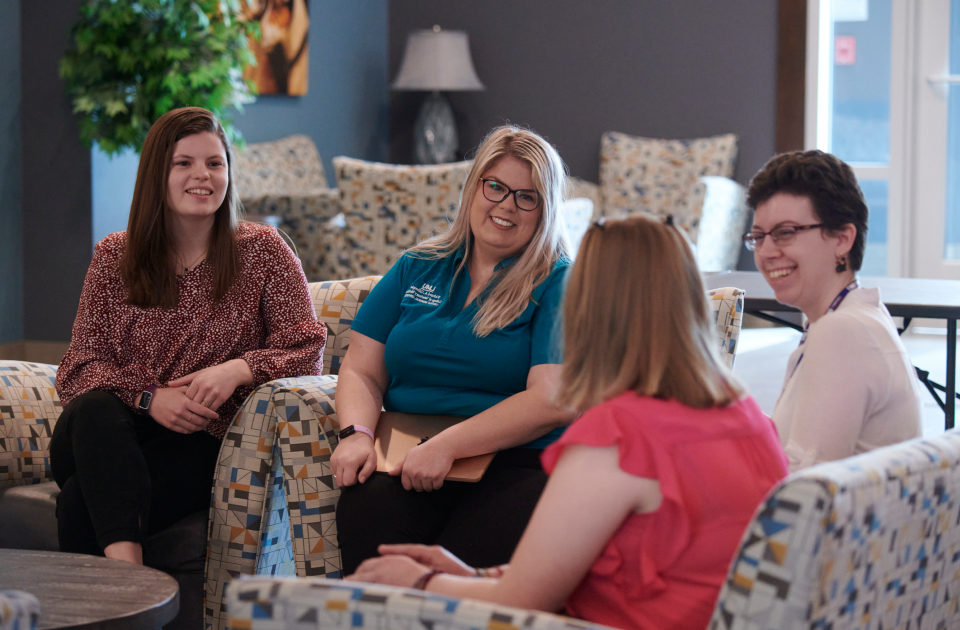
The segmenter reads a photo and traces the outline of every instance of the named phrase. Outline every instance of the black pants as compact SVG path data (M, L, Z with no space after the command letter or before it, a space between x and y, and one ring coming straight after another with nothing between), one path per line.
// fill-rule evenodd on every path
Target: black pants
M399 478L376 472L364 483L342 488L337 510L337 525L344 575L352 574L363 560L377 556L378 544L415 543L441 545L472 566L479 567L495 566L508 562L530 518L547 480L539 462L540 450L517 448L498 453L481 480L476 483L446 481L439 490L428 492L405 491Z
M93 390L70 402L65 408L55 427L50 446L51 465L54 478L61 489L57 504L58 532L61 551L101 555L103 548L117 541L142 542L144 537L162 530L189 514L209 507L213 477L220 445L219 440L202 431L185 435L170 431L150 418L134 412L115 395Z

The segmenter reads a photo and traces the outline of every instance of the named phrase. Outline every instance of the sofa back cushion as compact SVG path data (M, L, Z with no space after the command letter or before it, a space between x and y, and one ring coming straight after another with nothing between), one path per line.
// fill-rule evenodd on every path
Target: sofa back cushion
M327 340L323 356L323 367L322 374L338 375L341 364L348 348L352 323L360 307L381 276L369 276L369 277L311 283L309 287L313 302L317 319L325 323L328 330Z
M0 490L14 486L36 484L52 479L49 458L49 444L56 421L63 410L55 387L56 367L51 365L18 361L0 361Z
M234 159L234 174L239 194L242 199L251 203L258 198L269 195L309 195L329 188L320 157L314 142L309 136L293 135L275 141L249 144L242 150L237 150Z
M674 216L676 224L688 231L695 243L705 188L698 180L704 176L732 177L737 154L737 135L730 134L698 139L668 140L644 138L616 132L605 132L601 139L600 168L600 183L603 216L647 214L661 219L669 214Z
M343 232L344 252L350 259L350 268L354 275L384 274L406 249L448 228L455 218L459 207L460 193L473 162L423 166L404 166L383 164L337 156L333 161L345 219Z

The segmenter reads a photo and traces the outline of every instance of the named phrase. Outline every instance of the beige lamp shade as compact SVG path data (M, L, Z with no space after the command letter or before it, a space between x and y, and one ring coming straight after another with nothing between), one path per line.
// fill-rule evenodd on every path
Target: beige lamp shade
M399 73L392 87L397 90L456 91L484 90L485 86L480 81L475 70L470 53L467 33L460 31L447 31L435 26L433 30L426 29L413 32L409 35L404 56Z

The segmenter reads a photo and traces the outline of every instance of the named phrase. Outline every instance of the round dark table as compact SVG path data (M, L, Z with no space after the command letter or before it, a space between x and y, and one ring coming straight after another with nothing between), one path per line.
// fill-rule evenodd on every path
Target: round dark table
M173 578L161 571L121 561L87 555L53 552L0 549L0 590L20 590L34 595L40 602L39 630L55 629L112 630L156 630L173 619L179 610L178 584Z

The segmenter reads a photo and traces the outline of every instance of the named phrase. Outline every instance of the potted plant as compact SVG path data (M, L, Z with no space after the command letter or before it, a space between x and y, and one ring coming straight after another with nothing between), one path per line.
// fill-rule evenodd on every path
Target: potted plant
M80 18L71 32L76 47L68 50L61 61L60 70L76 113L80 114L81 139L87 145L97 142L101 150L112 155L130 146L139 153L151 124L166 112L179 107L198 106L211 110L221 119L232 141L243 143L239 131L233 126L228 112L232 106L242 110L242 102L252 102L255 86L241 77L244 67L256 61L248 46L248 35L260 36L257 22L243 20L239 0L91 0L81 7Z

